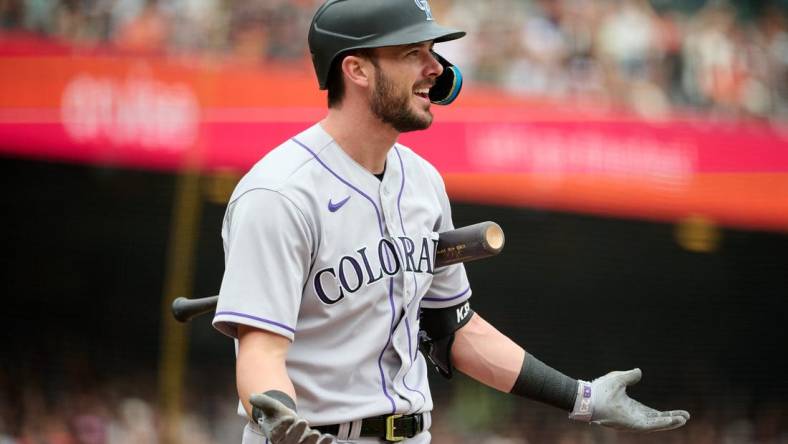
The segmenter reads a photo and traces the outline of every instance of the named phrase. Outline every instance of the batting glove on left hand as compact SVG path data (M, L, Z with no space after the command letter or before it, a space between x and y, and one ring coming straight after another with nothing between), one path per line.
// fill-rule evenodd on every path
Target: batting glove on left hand
M265 436L269 439L271 444L330 444L335 441L331 435L323 434L309 427L307 421L301 418L292 410L279 401L265 394L252 394L249 401L253 407L253 414L254 418L260 426Z
M689 413L683 410L665 411L657 411L629 397L626 392L626 387L635 384L641 379L642 373L640 369L635 369L628 371L617 371L611 372L591 382L579 381L579 391L575 406L569 418L587 421L616 429L641 432L648 432L668 430L683 426L690 417Z

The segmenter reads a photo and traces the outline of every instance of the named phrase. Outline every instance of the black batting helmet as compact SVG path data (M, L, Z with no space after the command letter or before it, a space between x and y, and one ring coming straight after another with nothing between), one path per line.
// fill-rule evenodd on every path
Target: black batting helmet
M310 26L308 38L309 46L320 89L326 89L330 69L335 60L343 53L350 50L417 43L427 41L441 42L457 39L464 36L466 32L440 26L434 20L427 0L328 0L316 11ZM438 80L438 88L432 88L441 95L433 98L432 90L430 96L434 103L448 104L457 96L462 83L462 77L458 69L438 55L438 60L444 67L444 72Z

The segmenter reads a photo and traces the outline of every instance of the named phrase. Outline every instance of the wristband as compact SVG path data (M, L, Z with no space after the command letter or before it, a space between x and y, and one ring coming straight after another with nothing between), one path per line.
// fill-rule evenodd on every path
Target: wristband
M578 381L567 376L543 363L532 355L526 353L520 373L510 393L536 400L565 410L569 412L573 411L577 396Z
M570 419L587 422L591 421L593 414L592 393L592 387L590 382L580 380L578 383L577 394L573 409L569 416Z

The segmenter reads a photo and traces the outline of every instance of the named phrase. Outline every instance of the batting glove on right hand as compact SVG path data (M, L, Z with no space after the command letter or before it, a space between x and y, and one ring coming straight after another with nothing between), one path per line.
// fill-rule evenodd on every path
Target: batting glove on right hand
M265 394L252 394L249 401L253 407L253 414L254 418L260 426L265 436L269 439L271 444L330 444L335 441L331 435L323 434L309 427L307 421L301 418L292 410L279 401Z
M611 372L591 382L580 381L579 394L570 418L587 421L616 429L641 432L649 432L669 430L683 426L690 417L689 413L683 410L665 411L661 412L651 408L629 397L626 392L626 387L635 384L641 379L642 373L640 369L635 369L628 371L617 371Z

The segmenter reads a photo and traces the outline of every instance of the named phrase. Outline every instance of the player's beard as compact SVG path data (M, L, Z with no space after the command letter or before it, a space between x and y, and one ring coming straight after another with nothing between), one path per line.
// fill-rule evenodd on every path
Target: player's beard
M373 114L385 123L389 124L400 133L426 129L432 124L433 116L429 109L425 110L426 115L419 115L411 109L411 99L414 92L408 91L399 94L395 83L386 76L381 69L377 69L375 76L375 85L370 102L370 108Z

